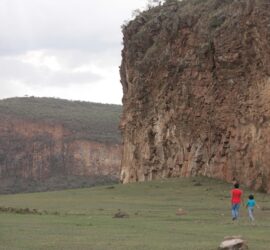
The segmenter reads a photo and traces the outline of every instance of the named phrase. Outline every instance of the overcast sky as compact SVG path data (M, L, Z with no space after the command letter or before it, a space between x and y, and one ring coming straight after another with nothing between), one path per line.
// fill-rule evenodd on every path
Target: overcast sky
M121 104L122 94L122 87L120 83L119 68L121 61L122 38L121 27L124 21L132 19L132 11L146 5L147 0L14 0L0 0L0 99L17 96L42 96L62 98L72 100L80 100L96 102Z

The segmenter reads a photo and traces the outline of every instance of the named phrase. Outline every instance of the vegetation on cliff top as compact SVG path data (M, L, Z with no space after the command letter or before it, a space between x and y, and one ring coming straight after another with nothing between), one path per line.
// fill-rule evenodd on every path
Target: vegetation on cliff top
M70 101L61 99L51 98L23 97L25 98L12 98L0 100L0 116L7 115L25 119L29 119L35 122L60 123L62 124L73 132L74 137L78 138L89 139L94 141L115 143L119 143L121 139L119 128L119 122L122 109L122 105L105 104L76 101Z

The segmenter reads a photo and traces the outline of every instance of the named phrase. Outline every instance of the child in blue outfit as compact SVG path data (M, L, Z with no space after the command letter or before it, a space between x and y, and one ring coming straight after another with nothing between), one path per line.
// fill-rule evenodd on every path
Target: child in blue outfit
M250 219L252 223L253 222L255 221L254 214L254 207L257 206L255 207L259 208L256 204L256 202L254 198L254 195L250 194L252 195L249 195L249 198L246 204L247 209L248 207L248 211L249 219Z

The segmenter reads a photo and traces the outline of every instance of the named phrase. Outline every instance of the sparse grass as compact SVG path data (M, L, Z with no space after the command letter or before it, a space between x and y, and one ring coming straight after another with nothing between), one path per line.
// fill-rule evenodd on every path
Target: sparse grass
M48 212L40 215L32 214L17 214L5 212L0 213L0 240L1 244L0 249L25 249L29 250L34 249L82 249L104 250L108 249L125 250L167 250L194 250L207 250L216 249L223 237L229 235L242 235L248 242L250 249L263 250L268 250L270 245L269 233L270 225L270 213L268 209L256 211L257 226L251 226L247 219L245 208L241 207L242 217L238 224L231 223L229 193L231 186L222 182L205 178L184 178L165 181L157 181L124 185L103 186L86 189L69 190L59 192L7 195L0 196L0 206L6 207L35 209ZM257 201L263 208L270 208L270 196L263 194L254 194ZM128 218L112 218L119 209L128 214ZM187 215L179 216L175 214L179 207L187 211ZM250 193L246 189L246 196Z

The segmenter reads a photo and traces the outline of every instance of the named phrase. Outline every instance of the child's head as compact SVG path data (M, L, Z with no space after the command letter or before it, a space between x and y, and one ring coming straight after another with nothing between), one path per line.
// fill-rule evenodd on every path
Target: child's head
M249 197L250 200L253 200L254 199L254 195L250 194Z
M239 183L235 183L234 185L235 186L233 187L238 189L239 187Z

